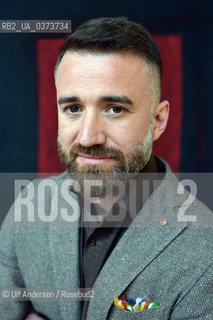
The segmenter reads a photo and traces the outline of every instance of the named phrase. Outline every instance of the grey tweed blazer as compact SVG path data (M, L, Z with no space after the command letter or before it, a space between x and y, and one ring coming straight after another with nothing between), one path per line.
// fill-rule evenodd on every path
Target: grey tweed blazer
M108 259L97 278L94 287L96 298L90 300L87 319L91 320L118 319L176 320L193 319L213 319L213 216L211 211L196 199L187 209L185 215L197 215L197 223L178 221L178 217L185 201L188 197L186 189L183 195L177 193L179 182L175 177L166 163L162 162L166 170L166 174L164 179L145 204L142 209L122 237ZM15 206L13 205L4 222L0 232L0 288L60 288L79 288L79 234L78 221L70 223L64 223L59 219L55 222L50 223L28 222L14 223ZM54 300L32 299L31 302L36 310L52 320L80 320L80 302L73 299L60 299ZM131 313L118 308L113 303L114 299L123 293L129 298L146 296L160 305L156 308ZM29 310L31 303L24 301L7 300L0 297L0 320L22 320ZM59 198L58 204L52 202L47 189L45 200L45 207L50 214L55 206L59 209L68 207L68 203L63 197ZM59 176L51 178L59 187L69 176L65 173ZM79 214L75 194L71 194L70 200L74 209ZM37 220L38 197L36 192L33 201L35 209L34 213ZM167 219L167 225L161 225L161 219ZM36 190L40 180L35 180L34 185ZM22 218L27 218L23 207Z

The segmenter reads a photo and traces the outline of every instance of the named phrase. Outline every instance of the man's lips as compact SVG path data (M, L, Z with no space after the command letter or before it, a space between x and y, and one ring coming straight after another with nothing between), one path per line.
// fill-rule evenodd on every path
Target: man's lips
M95 155L83 154L79 153L78 155L77 153L77 161L83 163L88 164L92 164L96 165L101 164L105 164L111 162L116 160L110 157L106 157L98 155L96 157Z

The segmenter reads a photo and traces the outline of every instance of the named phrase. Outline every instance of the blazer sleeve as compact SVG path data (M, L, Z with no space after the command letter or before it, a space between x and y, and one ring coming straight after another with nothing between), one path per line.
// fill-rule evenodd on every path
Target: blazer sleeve
M2 294L3 290L9 290L11 296L11 292L17 288L23 288L25 287L19 267L17 258L16 253L16 248L15 248L17 228L14 222L14 205L13 205L5 219L2 225L0 232L0 291L0 310L1 320L22 320L26 315L29 311L31 307L31 303L24 301L16 301L10 297L8 299L4 299Z
M183 320L188 319L207 320L213 319L213 267L211 264L204 273L200 277L197 282L183 294L181 296L179 300L175 306L171 315L170 320Z

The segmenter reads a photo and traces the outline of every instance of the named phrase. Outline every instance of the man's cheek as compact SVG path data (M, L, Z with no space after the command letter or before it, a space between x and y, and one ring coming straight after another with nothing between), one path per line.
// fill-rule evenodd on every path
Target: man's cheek
M62 148L66 151L70 151L70 150L72 146L75 141L75 136L72 131L70 133L70 130L59 130L59 134L60 142L62 146Z

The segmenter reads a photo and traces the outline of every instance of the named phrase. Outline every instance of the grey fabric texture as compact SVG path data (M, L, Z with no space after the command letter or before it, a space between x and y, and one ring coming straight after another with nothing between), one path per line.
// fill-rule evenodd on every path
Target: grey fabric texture
M213 214L207 207L196 199L187 210L187 215L197 215L198 222L202 221L202 226L195 227L193 222L178 222L178 213L184 202L188 197L188 190L182 195L176 194L179 182L165 162L159 159L166 169L166 175L160 186L155 190L122 237L112 252L104 265L95 282L94 287L96 298L90 300L87 316L87 320L114 319L143 319L158 320L213 319ZM4 222L0 232L0 288L78 288L80 283L79 262L79 234L78 221L70 223L64 223L60 217L53 223L28 222L14 223L14 204ZM36 310L52 320L80 320L80 302L73 299L48 300L31 300ZM129 298L135 298L145 295L159 304L158 308L132 313L117 308L113 303L114 299L123 293ZM29 310L30 306L28 302L5 300L0 298L0 320L21 320ZM66 173L52 178L59 188L64 181L69 178ZM51 213L54 208L48 190L45 199L46 208ZM58 209L65 208L70 212L70 206L62 196L58 203ZM78 209L75 194L71 192L70 202L77 213ZM163 218L168 220L166 226L159 223ZM38 200L36 195L33 202L36 209ZM34 186L38 186L40 180L36 180ZM35 208L35 219L37 219L37 213Z

